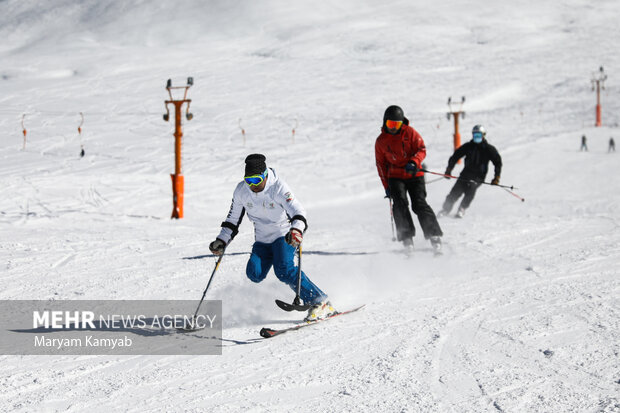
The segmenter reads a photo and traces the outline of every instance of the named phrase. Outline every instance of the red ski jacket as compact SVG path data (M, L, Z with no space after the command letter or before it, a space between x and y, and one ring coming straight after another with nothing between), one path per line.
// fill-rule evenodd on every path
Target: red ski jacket
M426 148L423 140L421 136L415 129L410 126L403 124L398 134L394 135L389 134L383 129L376 141L375 148L376 166L384 188L387 189L388 185L388 178L409 179L413 176L405 171L405 165L412 161L420 168L422 163L426 156ZM416 172L416 176L423 176L424 172Z

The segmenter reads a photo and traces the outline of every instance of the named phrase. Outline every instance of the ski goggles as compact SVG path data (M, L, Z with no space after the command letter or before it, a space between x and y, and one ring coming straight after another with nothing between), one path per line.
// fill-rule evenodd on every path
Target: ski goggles
M475 132L472 134L474 142L478 142L477 143L481 142L483 138L483 134L480 132Z
M266 169L263 173L255 175L249 176L244 177L244 180L247 185L252 186L257 186L261 184L266 178L267 174L267 170Z
M399 129L402 125L403 122L401 121L386 120L386 122L385 124L388 129Z

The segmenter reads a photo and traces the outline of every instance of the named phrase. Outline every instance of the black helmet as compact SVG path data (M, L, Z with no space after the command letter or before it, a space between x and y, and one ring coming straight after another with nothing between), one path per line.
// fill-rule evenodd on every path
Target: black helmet
M405 119L403 110L399 106L393 105L388 107L385 111L383 119L384 125L386 120L403 121Z

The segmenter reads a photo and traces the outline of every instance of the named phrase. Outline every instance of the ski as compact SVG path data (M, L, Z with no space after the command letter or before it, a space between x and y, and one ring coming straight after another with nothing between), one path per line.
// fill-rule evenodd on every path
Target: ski
M365 306L364 304L348 311L338 312L327 317L319 320L306 322L292 326L287 328L279 329L273 329L264 327L260 331L260 335L264 338L269 338L291 331L293 331L319 323L323 321L326 321L339 316L352 313L359 310Z

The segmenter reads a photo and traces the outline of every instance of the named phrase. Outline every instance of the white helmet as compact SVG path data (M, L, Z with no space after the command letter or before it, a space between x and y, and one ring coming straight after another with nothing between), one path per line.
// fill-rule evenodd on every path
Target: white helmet
M481 125L475 125L472 130L472 134L477 133L481 133L483 138L486 138L486 129Z

